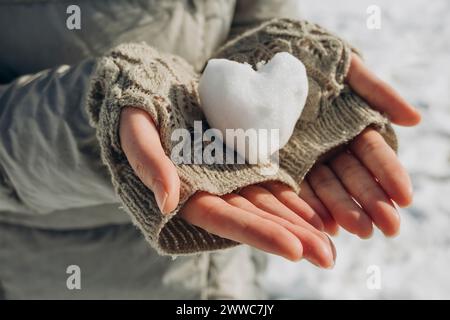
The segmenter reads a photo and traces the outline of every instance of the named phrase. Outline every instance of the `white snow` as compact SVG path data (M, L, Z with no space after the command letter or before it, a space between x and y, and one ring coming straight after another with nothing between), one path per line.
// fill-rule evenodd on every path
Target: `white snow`
M410 208L400 210L402 217L402 232L396 239L386 239L378 232L371 240L361 240L342 231L335 240L338 256L335 268L330 271L320 270L304 262L294 264L272 256L264 283L271 296L277 298L328 298L332 299L375 298L446 298L450 298L450 130L450 2L446 0L400 0L396 1L382 0L369 1L365 0L300 0L302 16L318 23L337 33L363 51L366 62L380 77L387 81L422 112L424 121L416 128L397 128L400 141L399 157L411 174L415 190L415 200ZM369 5L378 5L381 10L381 30L366 29L366 10ZM366 272L371 265L377 265L381 273L381 290L369 290L366 284L369 276Z
M202 108L210 126L221 131L227 146L232 150L234 149L251 163L267 161L271 155L286 144L292 134L295 124L299 118L305 104L308 91L308 82L305 67L301 61L287 52L281 52L273 56L271 60L266 63L262 62L258 64L258 70L253 70L249 64L243 64L225 59L210 59L199 82L199 91ZM226 129L244 129L234 132L240 141L245 141L246 130L251 129L255 130L257 141L236 144L234 139L227 139ZM272 135L277 133L277 129L279 134L275 139L271 139Z

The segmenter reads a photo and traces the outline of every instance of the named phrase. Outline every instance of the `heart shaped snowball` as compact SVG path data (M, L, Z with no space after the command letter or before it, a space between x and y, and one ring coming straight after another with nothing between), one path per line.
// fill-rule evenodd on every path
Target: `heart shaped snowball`
M210 126L217 129L222 133L224 141L228 148L235 151L251 163L267 161L271 155L284 146L292 135L295 125L300 116L305 104L308 92L308 81L305 66L299 59L286 52L281 52L274 55L268 63L259 62L255 71L249 64L237 62L225 59L210 59L200 79L199 86L199 92L202 109ZM247 144L237 143L234 138L227 139L227 130L233 130L238 140L247 137ZM257 143L248 137L257 135Z

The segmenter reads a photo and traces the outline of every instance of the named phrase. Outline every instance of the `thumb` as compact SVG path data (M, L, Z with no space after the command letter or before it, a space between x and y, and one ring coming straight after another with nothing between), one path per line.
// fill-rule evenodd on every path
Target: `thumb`
M153 191L159 208L163 214L169 213L177 207L179 200L180 181L177 172L176 168L172 162L166 155L162 147L158 131L150 115L141 109L130 107L125 107L121 113L120 128L120 138L122 148L127 157L128 161L136 174L145 185Z
M421 120L421 116L419 112L396 92L393 88L379 78L365 66L361 59L353 53L349 71L346 79L351 88L369 103L370 106L379 112L387 114L391 121L396 124L404 126L413 126L418 124Z

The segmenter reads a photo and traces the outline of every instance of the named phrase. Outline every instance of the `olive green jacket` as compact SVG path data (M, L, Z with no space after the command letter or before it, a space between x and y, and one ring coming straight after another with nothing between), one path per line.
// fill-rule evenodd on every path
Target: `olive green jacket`
M94 130L89 124L85 108L86 94L95 59L113 47L125 42L145 42L162 50L180 55L200 70L217 47L233 34L257 22L275 17L299 18L298 1L268 0L164 0L138 0L134 1L120 0L75 1L55 0L0 0L0 222L59 229L77 229L115 223L128 223L130 218L119 206L119 201L113 189L107 170L100 160L99 149ZM70 28L77 11L67 7L74 4L79 7L79 29Z

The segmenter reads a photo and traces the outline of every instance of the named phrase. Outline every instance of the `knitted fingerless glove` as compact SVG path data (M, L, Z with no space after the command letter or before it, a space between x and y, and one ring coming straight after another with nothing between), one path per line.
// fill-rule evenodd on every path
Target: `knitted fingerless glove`
M236 245L236 243L209 233L188 223L176 215L181 206L196 192L200 190L219 195L226 194L245 186L271 180L282 181L297 190L298 186L284 170L279 170L275 175L269 176L263 175L262 166L242 164L230 165L184 164L176 165L181 182L180 203L178 208L169 215L163 215L159 210L153 194L140 180L135 174L121 148L119 137L119 128L120 114L123 107L130 106L138 107L149 113L158 128L163 148L170 157L173 147L180 141L172 141L171 136L175 129L186 129L191 133L196 120L205 122L200 108L197 90L198 76L190 65L178 56L161 53L145 44L125 44L117 47L99 61L92 80L87 109L93 126L97 129L97 136L100 143L103 162L108 166L114 187L124 206L152 246L161 254L178 255L221 249ZM205 124L203 130L208 129Z
M286 19L274 19L246 32L227 43L215 53L214 58L224 58L242 63L250 63L256 70L256 63L263 61L269 61L273 55L279 52L288 52L301 60L306 67L309 85L309 92L303 112L288 143L279 153L280 164L299 184L314 164L323 154L340 145L347 143L369 126L378 129L387 142L393 149L397 151L397 140L389 121L379 113L371 108L345 84L344 80L350 65L352 49L346 42L317 25L306 21L297 21Z

